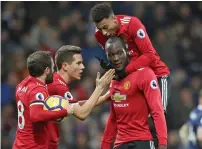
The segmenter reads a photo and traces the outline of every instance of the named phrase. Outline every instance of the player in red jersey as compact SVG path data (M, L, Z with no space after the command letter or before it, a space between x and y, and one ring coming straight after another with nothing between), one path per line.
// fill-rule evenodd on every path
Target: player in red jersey
M27 61L27 65L29 72L30 76L23 80L16 88L16 99L18 114L18 124L15 141L12 149L47 149L48 137L46 130L47 121L54 120L60 118L65 117L73 112L73 109L66 102L67 106L63 110L59 111L47 111L43 110L43 102L49 95L45 85L53 81L53 69L54 65L53 60L51 56L48 52L39 51L32 54L28 57Z
M76 46L69 45L65 45L60 48L56 53L55 57L55 61L57 68L58 71L54 73L54 77L53 82L54 83L48 84L48 91L50 95L59 95L64 97L69 100L70 103L74 103L78 101L77 100L73 98L73 97L69 90L69 83L74 80L80 80L84 68L83 61L81 53L81 48ZM58 148L59 134L59 124L53 121L48 124L49 125L48 129L50 129L50 136L49 149L56 149ZM88 105L88 110L84 110L86 109L78 105L78 107L74 107L74 114L77 114L76 117L82 120L86 119L89 114L91 111L94 104L90 99L93 97L91 96L89 100L84 104ZM98 99L104 100L110 96L108 95L104 96L102 96Z
M170 94L169 69L161 60L155 49L154 49L144 26L139 19L133 16L119 15L115 15L110 5L106 3L101 3L103 4L98 4L93 7L91 11L92 18L97 28L96 27L95 35L96 39L104 50L105 44L109 37L116 36L123 38L127 48L130 59L130 63L122 71L118 71L118 78L121 79L125 77L126 75L138 70L140 68L148 66L152 69L157 77L161 91L163 105L166 112L167 100L169 98ZM104 68L109 68L111 64L107 63L100 59L101 65Z
M48 52L39 51L30 55L27 60L27 65L29 72L30 76L25 79L17 86L16 91L16 98L18 113L18 126L15 141L12 149L48 149L49 133L52 130L47 130L49 120L50 121L65 117L73 114L74 110L74 106L69 104L68 99L66 103L65 109L58 111L47 111L43 109L44 100L49 96L46 84L53 83L53 70L54 64L52 58ZM103 90L113 77L113 70L109 70L102 78L99 78L99 73L96 80L96 88L93 94L89 100L90 104L87 102L82 106L84 110L83 112L88 114L89 108L93 107L96 103ZM79 116L84 114L79 113L78 106L75 105L75 111L74 115Z
M148 119L149 113L153 117L159 143L158 149L167 149L167 131L166 124L163 107L161 103L161 96L159 87L156 76L150 67L142 67L136 71L131 73L127 76L121 80L113 80L110 86L111 97L110 101L111 105L110 114L104 133L103 140L102 139L101 149L109 149L112 143L114 138L116 137L114 148L117 149L155 149L150 129L149 131ZM112 67L117 71L120 71L125 68L129 62L129 60L125 46L124 42L120 38L116 37L112 37L107 41L106 46L106 50L108 59L111 63Z

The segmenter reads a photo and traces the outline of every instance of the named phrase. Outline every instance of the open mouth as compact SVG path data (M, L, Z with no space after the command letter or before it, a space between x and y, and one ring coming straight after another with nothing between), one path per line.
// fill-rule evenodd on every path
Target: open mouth
M114 67L117 68L121 67L121 63L117 63L119 64L114 64Z
M80 72L79 75L81 77L83 72Z

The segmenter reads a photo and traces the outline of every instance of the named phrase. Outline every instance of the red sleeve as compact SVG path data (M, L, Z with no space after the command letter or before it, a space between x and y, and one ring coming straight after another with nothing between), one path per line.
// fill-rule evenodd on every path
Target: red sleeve
M74 103L78 101L74 98L73 97L69 91L69 87L62 84L54 83L50 84L48 86L48 91L50 95L59 95L63 97L64 97L64 98L69 100L69 103Z
M102 34L99 30L96 29L95 33L95 37L97 41L105 52L105 44L107 40L107 39L108 38L103 35Z
M44 101L49 95L45 87L41 86L37 86L39 87L35 87L34 90L33 88L29 94L29 98L30 104L36 102L44 102Z
M130 73L135 71L140 68L148 66L150 66L152 62L153 62L157 59L159 59L159 57L155 55L157 54L154 48L153 47L148 35L144 26L139 19L138 19L134 17L131 20L129 30L129 35L130 33L132 37L134 41L134 42L137 46L141 55L139 58L133 61L132 59L130 63L126 68L126 71Z
M110 113L105 129L103 136L103 138L101 144L101 149L110 149L111 147L111 145L113 142L117 132L116 122L116 118L114 110L112 106L112 102L111 104L111 108Z
M30 106L30 118L32 122L39 122L46 121L50 121L65 117L67 116L67 110L65 109L58 111L49 111L43 110L43 106L41 105L34 105Z
M156 129L157 135L159 141L159 145L167 145L167 130L166 121L165 119L163 107L161 101L161 95L157 80L155 75L153 71L149 68L145 68L144 70L139 70L137 71L142 71L142 73L139 73L139 78L143 78L141 79L137 79L139 80L138 85L141 90L143 90L145 96L150 110L152 116L154 120L154 124Z
M43 87L37 87L31 91L29 95L30 103L30 118L32 122L36 122L47 121L54 120L67 116L67 110L65 109L58 111L49 111L43 110L44 100L49 96L47 90Z
M65 86L61 84L59 86L58 84L55 88L57 91L57 95L59 95L63 97L69 101L69 103L74 103L78 101L72 96L72 95L69 90L69 87Z

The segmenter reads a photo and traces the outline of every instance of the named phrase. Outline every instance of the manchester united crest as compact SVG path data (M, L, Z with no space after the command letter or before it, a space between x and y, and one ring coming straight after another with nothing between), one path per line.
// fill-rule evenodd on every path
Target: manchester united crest
M128 81L127 80L124 84L124 89L127 90L130 88L130 82Z

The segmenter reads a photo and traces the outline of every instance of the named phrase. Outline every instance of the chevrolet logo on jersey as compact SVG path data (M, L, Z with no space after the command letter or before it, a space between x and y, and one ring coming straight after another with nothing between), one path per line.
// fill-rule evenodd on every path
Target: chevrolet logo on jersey
M111 99L116 101L114 102L121 102L122 100L126 100L126 95L121 95L120 93L116 93L110 97L112 98Z

